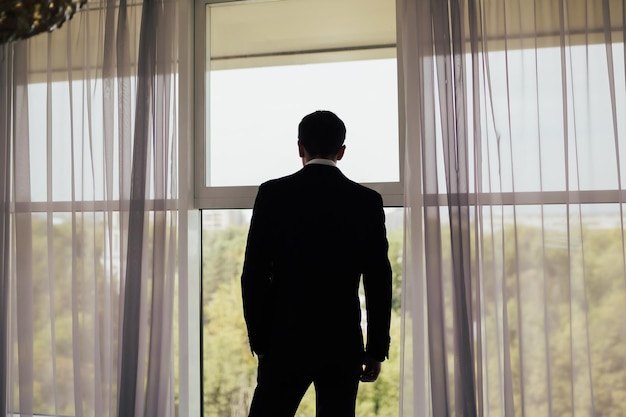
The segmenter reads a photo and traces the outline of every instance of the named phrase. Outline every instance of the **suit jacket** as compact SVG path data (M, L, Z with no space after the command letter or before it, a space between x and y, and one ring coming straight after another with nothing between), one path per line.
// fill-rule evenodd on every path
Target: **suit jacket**
M391 301L391 275L381 194L347 179L337 167L310 163L295 174L266 182L260 186L253 210L241 280L244 312L251 348L256 354L297 352L320 355L360 354L364 349L358 288L362 275L367 309L367 352L380 361L388 356Z

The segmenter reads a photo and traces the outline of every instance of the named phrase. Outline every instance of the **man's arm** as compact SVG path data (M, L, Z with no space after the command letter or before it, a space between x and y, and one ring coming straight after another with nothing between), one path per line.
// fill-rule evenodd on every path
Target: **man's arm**
M392 273L388 255L388 242L386 237L385 220L382 202L382 198L378 194L375 208L373 212L369 230L366 262L363 274L363 280L367 313L367 333L366 354L373 360L382 362L388 355L390 340L389 332L390 326L392 287Z
M252 351L258 355L264 354L267 348L269 333L269 292L271 272L271 261L269 247L270 233L269 222L269 211L263 186L261 186L256 198L249 231L241 279L244 316L246 322L249 340Z

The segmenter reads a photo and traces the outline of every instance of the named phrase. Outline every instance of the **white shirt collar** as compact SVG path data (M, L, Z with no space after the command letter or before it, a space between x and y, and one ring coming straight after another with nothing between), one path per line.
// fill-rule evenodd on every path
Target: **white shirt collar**
M306 163L305 165L314 164L326 165L335 167L337 166L336 162L328 159L318 158L314 158Z

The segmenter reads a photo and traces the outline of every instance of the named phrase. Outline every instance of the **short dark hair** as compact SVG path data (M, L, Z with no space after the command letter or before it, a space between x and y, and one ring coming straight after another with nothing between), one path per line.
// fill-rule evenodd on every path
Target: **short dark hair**
M344 142L346 134L346 128L344 123L337 115L330 111L322 110L318 110L304 117L298 127L298 138L304 148L311 157L331 157L336 155Z

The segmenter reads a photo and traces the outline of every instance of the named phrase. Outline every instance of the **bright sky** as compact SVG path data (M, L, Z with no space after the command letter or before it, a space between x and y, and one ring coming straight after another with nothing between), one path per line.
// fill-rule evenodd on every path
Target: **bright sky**
M576 46L566 49L565 56L566 77L562 77L561 48L544 48L536 51L532 49L489 53L491 91L484 90L491 97L493 108L488 104L483 106L487 111L481 134L485 146L490 145L491 177L495 177L500 162L503 181L503 191L511 191L512 173L515 181L515 191L558 191L566 189L566 173L569 173L569 189L605 190L618 188L618 156L622 171L622 188L626 185L625 161L626 157L626 90L624 74L624 44L614 44L612 48L614 67L609 69L605 45ZM614 131L612 109L613 97L616 108L617 136ZM615 88L611 88L608 77L610 70L615 77ZM500 161L498 161L496 139L500 136ZM486 160L482 167L487 175ZM511 167L511 154L514 162ZM564 123L564 111L567 116Z
M398 181L398 109L396 64L394 59L376 60L218 71L210 74L211 105L209 112L211 185L256 185L268 179L289 174L302 167L297 151L297 125L303 116L317 109L333 110L347 125L346 154L339 166L349 177L362 182ZM499 51L490 55L490 75L493 118L490 105L483 115L483 191L489 191L489 169L492 177L491 191L500 191L496 178L499 165L502 175L502 191L510 191L513 173L516 191L565 190L566 172L570 173L570 189L606 190L618 188L617 166L621 166L622 188L626 187L626 110L624 66L624 44L613 44L615 88L611 89L608 80L609 69L604 46L572 47L566 53L567 76L566 83L569 170L566 171L560 50L540 48L536 67L534 50L510 51L508 57ZM101 199L103 179L102 110L102 84L85 85L81 79L72 83L73 103L75 188L85 191L75 197L81 199ZM50 87L54 100L51 109L53 200L67 201L72 199L70 113L68 83L54 82ZM34 201L46 201L46 84L30 84L28 107L31 167L31 192ZM617 137L614 132L611 102L612 92L615 99ZM445 192L441 162L438 180L441 192ZM93 158L93 167L81 164ZM540 74L539 85L535 87L535 74ZM576 185L578 171L580 175L580 188ZM543 170L540 183L539 166ZM510 165L511 153L515 164ZM86 117L90 108L92 117Z
M372 60L214 71L209 73L210 101L207 121L210 131L210 185L217 186L239 185L257 185L265 180L289 174L302 167L297 148L297 125L304 116L316 110L331 110L343 120L347 128L345 158L338 163L344 173L359 182L397 182L399 178L397 71L395 59Z
M566 189L567 172L571 189L617 189L617 147L620 161L626 160L626 143L619 143L619 137L626 138L626 104L624 100L624 44L615 44L612 51L615 68L615 99L618 135L615 140L606 54L604 45L578 46L567 49L566 56L565 94L563 93L561 55L559 48L527 50L491 53L489 62L491 91L484 90L492 103L483 103L481 134L483 150L483 191L513 191L513 184L516 191L554 191ZM209 76L211 93L208 118L210 141L210 185L256 185L265 180L291 173L300 167L296 146L297 124L304 115L320 108L335 111L347 124L347 155L338 165L349 176L360 182L397 181L399 169L396 60L388 59L293 66L214 71ZM439 163L439 191L444 191L443 163ZM564 107L567 112L567 126L563 121ZM474 131L470 117L468 133ZM622 179L626 184L626 173L622 172Z

